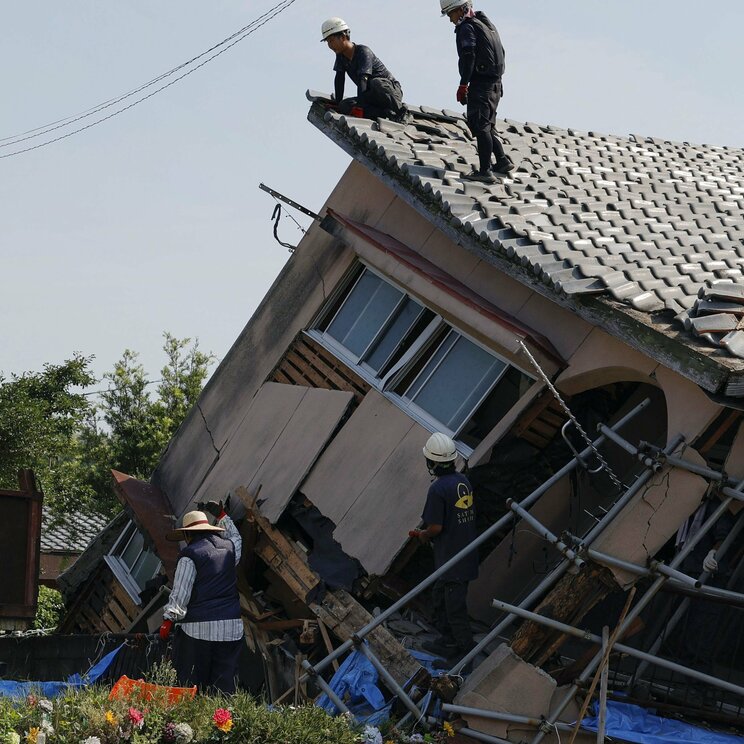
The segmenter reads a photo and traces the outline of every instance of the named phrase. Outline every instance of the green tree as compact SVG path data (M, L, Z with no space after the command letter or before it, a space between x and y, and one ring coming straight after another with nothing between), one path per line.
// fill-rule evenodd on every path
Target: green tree
M32 467L45 494L45 507L57 515L85 510L111 516L121 508L113 492L110 470L116 469L146 480L155 467L164 448L198 397L215 358L198 350L198 341L177 338L165 332L163 345L166 361L159 380L151 381L134 351L126 350L111 372L103 376L109 387L101 393L100 402L94 406L85 390L97 382L89 370L91 359L77 355L60 365L46 365L41 373L30 373L6 379L0 375L0 488L17 488L17 470Z
M50 505L63 511L72 503L91 500L93 493L79 480L78 467L82 454L80 448L79 435L92 411L90 399L82 392L95 382L89 368L91 359L79 354L59 365L46 364L42 372L14 375L7 379L0 375L0 488L17 488L17 471L22 468L33 468Z
M98 412L108 432L110 466L139 478L148 478L155 467L163 450L197 399L208 376L214 355L200 352L197 341L191 342L190 338L178 339L166 332L163 349L168 363L162 368L154 398L149 392L152 382L138 360L138 354L127 349L112 371L104 376L111 386L102 394Z

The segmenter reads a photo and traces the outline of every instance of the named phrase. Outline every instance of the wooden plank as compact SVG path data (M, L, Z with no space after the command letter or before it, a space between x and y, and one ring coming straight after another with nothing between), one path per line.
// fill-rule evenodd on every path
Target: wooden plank
M348 640L359 630L372 621L372 616L344 589L326 593L321 603L309 605L320 621L324 624L342 641ZM371 632L367 638L374 653L397 682L402 685L415 675L425 675L424 670L388 630L381 626Z
M310 383L312 387L327 389L329 387L327 381L324 376L315 369L305 359L298 355L296 351L291 350L285 354L284 359L285 369L287 364L293 365Z

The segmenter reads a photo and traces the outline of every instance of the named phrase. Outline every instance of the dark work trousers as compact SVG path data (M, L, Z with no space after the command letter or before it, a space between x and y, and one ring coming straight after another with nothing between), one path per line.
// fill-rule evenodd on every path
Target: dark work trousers
M468 90L467 107L467 121L470 129L477 142L481 174L490 171L492 154L496 157L497 161L505 158L504 150L501 142L496 135L495 124L498 106L503 93L503 87L500 79L476 79L471 82Z
M238 662L243 639L236 641L209 641L194 639L179 628L175 635L173 649L174 665L181 686L197 686L200 691L220 691L227 695L235 693Z
M386 78L374 78L369 81L367 89L357 97L344 99L339 106L339 111L344 114L349 114L352 108L357 106L363 108L365 118L395 118L403 112L403 98L402 89L399 83Z
M459 651L465 652L471 649L473 645L473 637L467 610L467 601L468 581L457 581L439 580L434 583L432 590L433 612L433 624L442 635L445 643L449 645L455 645Z

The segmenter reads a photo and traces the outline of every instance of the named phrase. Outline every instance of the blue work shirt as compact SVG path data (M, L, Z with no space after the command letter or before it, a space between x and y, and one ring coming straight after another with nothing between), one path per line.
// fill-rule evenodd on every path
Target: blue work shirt
M422 516L422 520L428 525L442 525L442 532L431 540L434 552L435 568L439 568L451 558L476 539L477 533L472 486L466 477L459 473L454 472L440 476L431 484ZM473 550L447 571L441 578L446 581L469 581L477 578L479 561L477 550Z

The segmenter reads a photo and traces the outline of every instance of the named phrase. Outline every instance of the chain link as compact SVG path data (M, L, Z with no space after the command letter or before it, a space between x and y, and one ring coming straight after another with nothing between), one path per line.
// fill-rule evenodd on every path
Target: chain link
M613 471L605 459L599 452L588 435L585 431L537 361L521 339L519 345L540 377L546 385L577 430L602 467L607 473L613 483L619 491L625 490L625 486Z

